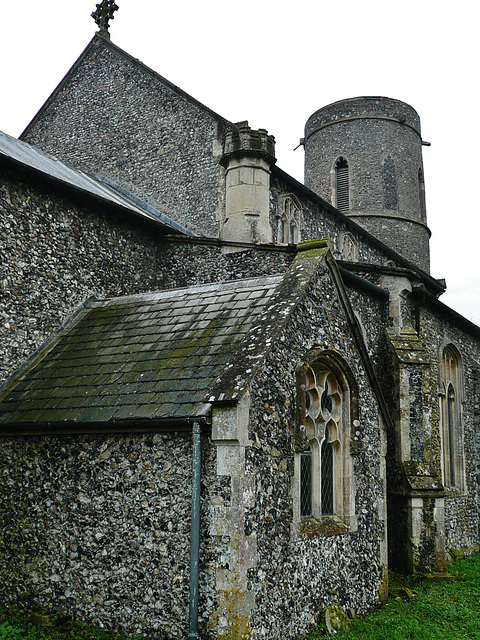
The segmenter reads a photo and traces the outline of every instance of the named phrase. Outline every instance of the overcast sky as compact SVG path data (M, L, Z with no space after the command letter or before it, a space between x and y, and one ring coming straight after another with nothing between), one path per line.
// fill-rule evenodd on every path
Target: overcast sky
M423 139L433 144L423 148L433 276L447 279L448 290L441 300L480 325L480 292L479 253L480 211L477 167L480 150L480 125L478 104L480 3L476 0L460 0L455 3L438 0L405 0L399 3L386 0L344 0L335 3L322 0L297 0L288 4L270 0L244 0L235 3L224 0L116 0L120 8L110 26L112 41L230 121L248 120L253 128L265 128L277 138L277 165L303 183L303 149L292 150L297 146L307 119L318 108L341 99L363 95L387 96L408 102L421 116ZM13 136L19 135L94 35L96 26L90 15L95 9L97 0L0 0L0 129Z

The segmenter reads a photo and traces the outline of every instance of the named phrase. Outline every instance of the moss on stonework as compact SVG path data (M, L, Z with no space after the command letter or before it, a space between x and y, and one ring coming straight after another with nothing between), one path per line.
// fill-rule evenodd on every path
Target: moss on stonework
M221 593L220 604L220 611L211 612L209 620L209 629L216 632L218 640L247 640L252 637L249 616L244 604L245 596L245 592L240 589L233 588ZM228 620L227 626L222 626L220 622L223 618Z
M330 634L334 634L341 630L348 628L350 620L344 612L340 604L338 603L332 603L323 610L321 617L322 622Z
M382 580L379 588L378 593L379 600L381 604L385 604L388 600L389 594L389 572L385 566L382 572Z
M303 519L300 526L300 533L308 539L321 536L339 535L348 531L348 526L336 516L323 516L319 519L312 517Z
M298 252L310 251L316 249L332 249L332 244L329 238L324 238L322 239L315 239L301 242L297 246Z

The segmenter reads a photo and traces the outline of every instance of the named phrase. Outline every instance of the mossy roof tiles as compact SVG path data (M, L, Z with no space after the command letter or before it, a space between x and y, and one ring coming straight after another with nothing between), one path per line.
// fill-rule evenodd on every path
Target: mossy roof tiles
M209 393L228 361L253 327L259 315L271 306L273 294L282 277L276 276L234 282L213 284L107 300L91 300L60 333L28 362L21 373L12 376L0 394L0 425L71 423L85 424L197 416L204 406Z

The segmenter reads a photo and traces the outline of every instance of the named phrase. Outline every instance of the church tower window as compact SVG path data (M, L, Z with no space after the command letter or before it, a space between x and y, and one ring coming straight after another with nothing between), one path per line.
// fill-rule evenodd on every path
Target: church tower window
M349 166L347 160L343 157L339 157L335 163L335 205L340 211L344 212L350 210L349 180Z
M425 188L424 173L421 167L418 171L419 198L420 210L420 218L422 222L426 222L426 203Z

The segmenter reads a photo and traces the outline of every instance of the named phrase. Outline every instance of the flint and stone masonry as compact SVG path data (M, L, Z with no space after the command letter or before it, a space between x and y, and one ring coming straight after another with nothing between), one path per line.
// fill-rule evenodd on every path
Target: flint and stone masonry
M275 640L299 637L320 623L326 607L342 608L349 616L362 614L386 597L388 569L445 577L449 550L479 550L480 474L480 329L440 302L446 284L430 275L419 117L410 105L385 97L353 98L320 109L308 120L305 133L306 187L281 170L275 160L274 139L267 131L229 122L110 42L106 34L96 35L18 141L0 135L0 494L0 599L67 614L126 633L178 640L188 635L193 447L191 420L202 416L200 534L198 631L204 640ZM322 501L322 485L333 482L331 508ZM340 205L335 191L348 185Z
M308 120L305 127L305 184L326 200L335 204L335 163L341 157L348 163L349 197L348 215L370 232L429 273L429 244L430 232L426 224L425 191L423 175L422 142L419 116L411 106L403 102L383 97L360 97L337 102L316 111Z

